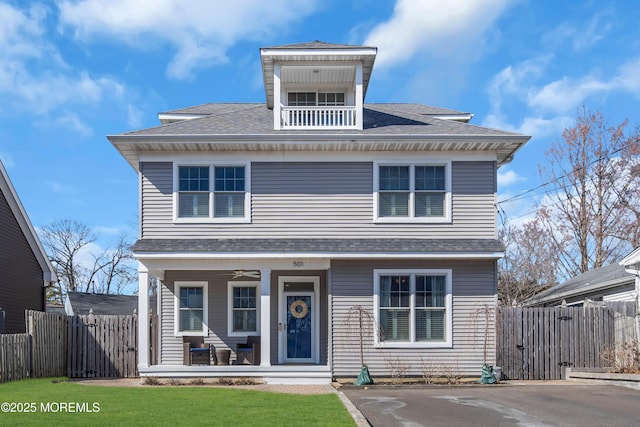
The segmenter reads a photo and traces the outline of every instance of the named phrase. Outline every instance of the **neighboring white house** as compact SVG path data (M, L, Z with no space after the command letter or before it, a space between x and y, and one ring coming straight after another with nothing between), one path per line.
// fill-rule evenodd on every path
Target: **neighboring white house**
M586 300L597 301L637 301L639 292L637 267L637 260L629 262L627 257L619 263L613 263L607 266L589 271L576 276L537 295L527 302L527 306L558 306L562 305L575 306L582 306Z
M408 375L422 375L425 366L444 366L462 375L480 375L485 338L489 343L487 362L495 362L494 334L486 338L477 320L479 307L496 303L497 263L504 249L497 239L496 218L497 168L508 162L530 137L469 124L469 113L417 104L365 104L377 48L316 42L270 47L260 49L266 102L206 104L159 114L161 126L107 137L140 176L140 237L132 249L139 262L139 296L148 295L150 277L159 278L158 307L159 319L158 364L150 364L148 324L144 315L139 318L139 369L141 376L253 376L272 382L294 381L327 383L334 377L354 377L360 372L359 321L351 315L360 306L375 319L364 324L364 357L372 376L390 376L395 362L408 366ZM247 361L236 348L251 337L260 337L256 365L195 366L185 352L197 341L231 353L231 361ZM149 300L140 297L138 313L148 313Z

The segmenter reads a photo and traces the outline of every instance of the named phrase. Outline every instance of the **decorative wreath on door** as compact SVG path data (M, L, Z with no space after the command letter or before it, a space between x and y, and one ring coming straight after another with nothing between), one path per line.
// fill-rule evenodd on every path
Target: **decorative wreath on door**
M306 302L302 300L299 299L291 303L290 308L290 312L293 317L298 318L303 318L307 315L308 311L308 306Z

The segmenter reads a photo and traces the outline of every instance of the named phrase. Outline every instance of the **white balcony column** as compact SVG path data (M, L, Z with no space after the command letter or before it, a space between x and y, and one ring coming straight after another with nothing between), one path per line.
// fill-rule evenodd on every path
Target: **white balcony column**
M138 368L147 368L149 364L150 343L149 330L149 272L147 268L141 263L139 263L138 272L139 281L138 294Z
M270 360L271 326L270 312L271 302L270 290L271 286L271 269L267 268L260 268L260 307L261 311L260 326L260 366L268 367L271 366Z
M280 79L281 71L281 65L275 62L274 66L273 97L274 101L273 110L274 130L278 130L281 129L281 83Z
M355 98L356 112L355 110L356 118L356 127L359 131L363 129L363 104L364 100L363 95L363 72L362 63L358 63L356 66L355 85Z

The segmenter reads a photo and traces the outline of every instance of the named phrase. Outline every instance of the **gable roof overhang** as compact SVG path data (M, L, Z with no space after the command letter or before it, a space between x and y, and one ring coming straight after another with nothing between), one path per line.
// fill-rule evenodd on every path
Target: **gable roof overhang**
M619 264L623 266L628 273L633 274L640 277L640 247L637 248L620 261Z
M291 71L291 77L298 79L302 78L311 82L314 75L313 70L318 69L321 63L328 67L334 66L337 72L333 73L334 78L345 79L351 72L350 67L344 65L351 63L362 63L363 101L366 94L377 51L376 47L359 46L342 44L334 44L315 41L314 42L261 48L260 52L267 108L274 108L274 67L275 63L290 64L297 69Z
M40 241L31 222L28 217L2 162L0 160L0 190L7 200L11 210L37 261L43 272L43 281L46 283L51 283L58 280L56 274Z
M436 151L474 151L495 152L498 166L511 161L515 152L531 137L518 135L443 135L429 134L425 135L409 134L401 135L365 134L302 134L289 133L285 134L231 135L172 135L168 134L142 135L113 135L107 137L134 169L138 171L138 164L142 153L153 152L161 152L254 151L258 152L271 151L275 152L288 151L348 151L352 152L379 151L396 151L413 152Z

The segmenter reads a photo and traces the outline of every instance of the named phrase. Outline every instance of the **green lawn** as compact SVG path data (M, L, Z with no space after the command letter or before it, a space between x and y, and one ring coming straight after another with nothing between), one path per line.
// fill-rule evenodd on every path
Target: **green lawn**
M0 384L0 425L53 425L57 426L74 425L162 425L183 426L208 425L231 426L351 426L355 424L336 394L312 395L298 395L275 393L229 388L218 388L202 386L158 386L124 387L82 385L59 379L33 379ZM11 413L10 410L19 410L23 413Z

